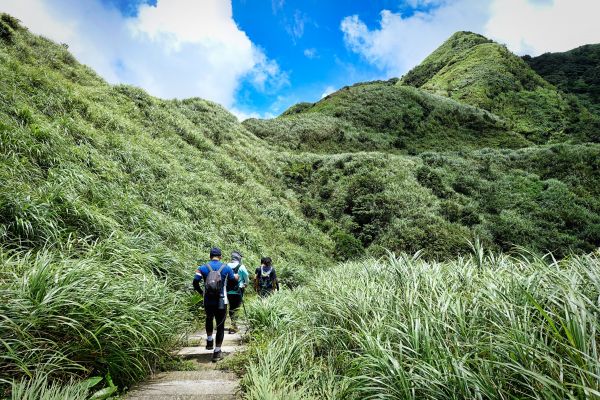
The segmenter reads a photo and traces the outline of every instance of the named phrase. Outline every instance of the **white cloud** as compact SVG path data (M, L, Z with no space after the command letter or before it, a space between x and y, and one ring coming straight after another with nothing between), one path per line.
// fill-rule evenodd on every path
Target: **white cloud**
M307 17L297 9L294 14L294 20L292 24L288 25L286 29L291 36L295 39L303 37L305 22L307 21Z
M485 27L485 33L491 37L506 44L513 51L520 54L525 53L535 55L550 51L555 52L566 51L584 44L600 42L600 24L598 18L600 14L600 0L556 0L552 1L502 0L493 0L491 6L491 17Z
M229 108L235 104L235 94L242 81L247 80L260 90L278 88L288 83L286 74L281 72L277 63L269 58L237 26L233 20L231 2L223 0L205 0L192 2L185 0L158 0L156 7L145 5L141 6L137 17L125 18L116 9L104 7L99 0L80 2L67 0L11 0L3 2L1 8L19 18L33 31L57 41L68 43L72 52L80 61L89 65L111 83L123 82L140 86L154 95L165 98L201 97L215 101Z
M473 0L438 1L434 0L415 0L419 3L435 3L439 6L427 13L417 12L409 17L404 17L400 14L385 10L381 11L380 28L372 30L356 15L347 17L342 20L341 25L346 45L353 51L364 57L368 62L377 66L391 75L400 76L420 62L454 32L460 30L481 31L486 20L488 6L485 1Z
M249 112L241 110L237 108L233 107L229 111L236 116L239 122L243 122L245 120L250 118L263 119L270 119L275 117L275 115L274 114L270 112L266 112L262 114L252 111Z
M306 48L303 53L306 58L313 59L318 57L318 55L317 50L314 48Z
M321 96L321 100L322 99L331 94L335 92L337 90L332 86L327 86L324 90L324 91Z

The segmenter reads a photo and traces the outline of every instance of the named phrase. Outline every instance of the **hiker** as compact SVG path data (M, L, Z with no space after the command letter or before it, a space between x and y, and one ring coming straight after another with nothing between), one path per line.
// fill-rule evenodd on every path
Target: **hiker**
M274 267L272 265L272 261L270 257L262 257L261 260L261 266L256 269L256 277L254 283L254 287L256 291L260 297L266 297L272 294L275 290L279 291L279 285Z
M229 266L221 262L222 254L220 249L215 247L210 250L210 260L208 263L198 267L193 282L194 289L200 294L204 296L204 307L206 315L206 320L205 325L207 337L206 349L211 350L214 348L212 359L213 363L222 359L221 347L224 339L225 323L227 307L227 297L225 293L226 285L228 281L237 281L238 277ZM216 319L216 339L213 339L213 319ZM199 285L202 279L204 282L204 293Z
M231 334L237 332L237 317L236 315L238 310L242 304L244 291L249 281L248 277L249 275L247 269L242 263L242 254L235 250L231 255L231 261L228 265L239 278L237 281L232 281L228 282L227 295L229 303L229 314L231 321L231 325L228 331Z

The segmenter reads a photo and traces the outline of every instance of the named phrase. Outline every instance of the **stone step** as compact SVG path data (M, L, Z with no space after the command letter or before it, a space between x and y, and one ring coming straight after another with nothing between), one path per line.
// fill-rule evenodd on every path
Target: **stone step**
M133 388L126 396L125 400L149 400L166 399L189 400L204 399L223 400L238 399L239 387L235 374L223 372L223 371L214 370L212 371L176 371L161 373L156 375L152 379L141 386Z
M202 346L186 347L181 348L177 354L177 355L185 359L194 359L198 361L205 362L209 362L211 361L214 350L206 350L203 344ZM236 352L243 351L246 347L238 345L233 346L229 345L226 345L221 347L222 354L225 355Z
M206 344L206 334L198 332L188 336L187 339L188 346L198 346ZM224 337L223 344L226 345L236 345L242 343L242 337L239 333L231 334L226 333Z

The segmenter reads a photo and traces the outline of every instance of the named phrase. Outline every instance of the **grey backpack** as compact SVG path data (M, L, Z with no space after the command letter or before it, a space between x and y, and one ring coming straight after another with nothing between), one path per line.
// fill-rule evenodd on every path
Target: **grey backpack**
M205 288L205 295L210 298L220 298L223 294L223 282L221 276L221 272L226 265L222 263L219 269L215 271L208 263L209 272L206 279Z

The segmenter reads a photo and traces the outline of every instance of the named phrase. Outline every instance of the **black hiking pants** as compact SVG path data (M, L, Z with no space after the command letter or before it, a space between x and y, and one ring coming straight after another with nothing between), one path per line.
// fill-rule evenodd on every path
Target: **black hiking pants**
M205 327L207 335L212 335L213 331L213 319L216 320L216 330L215 347L221 347L224 337L225 325L225 321L227 313L227 308L219 309L219 305L205 305L206 320Z
M242 301L242 295L240 294L234 294L228 293L229 307L229 314L232 324L235 325L236 323L236 314L241 305Z

